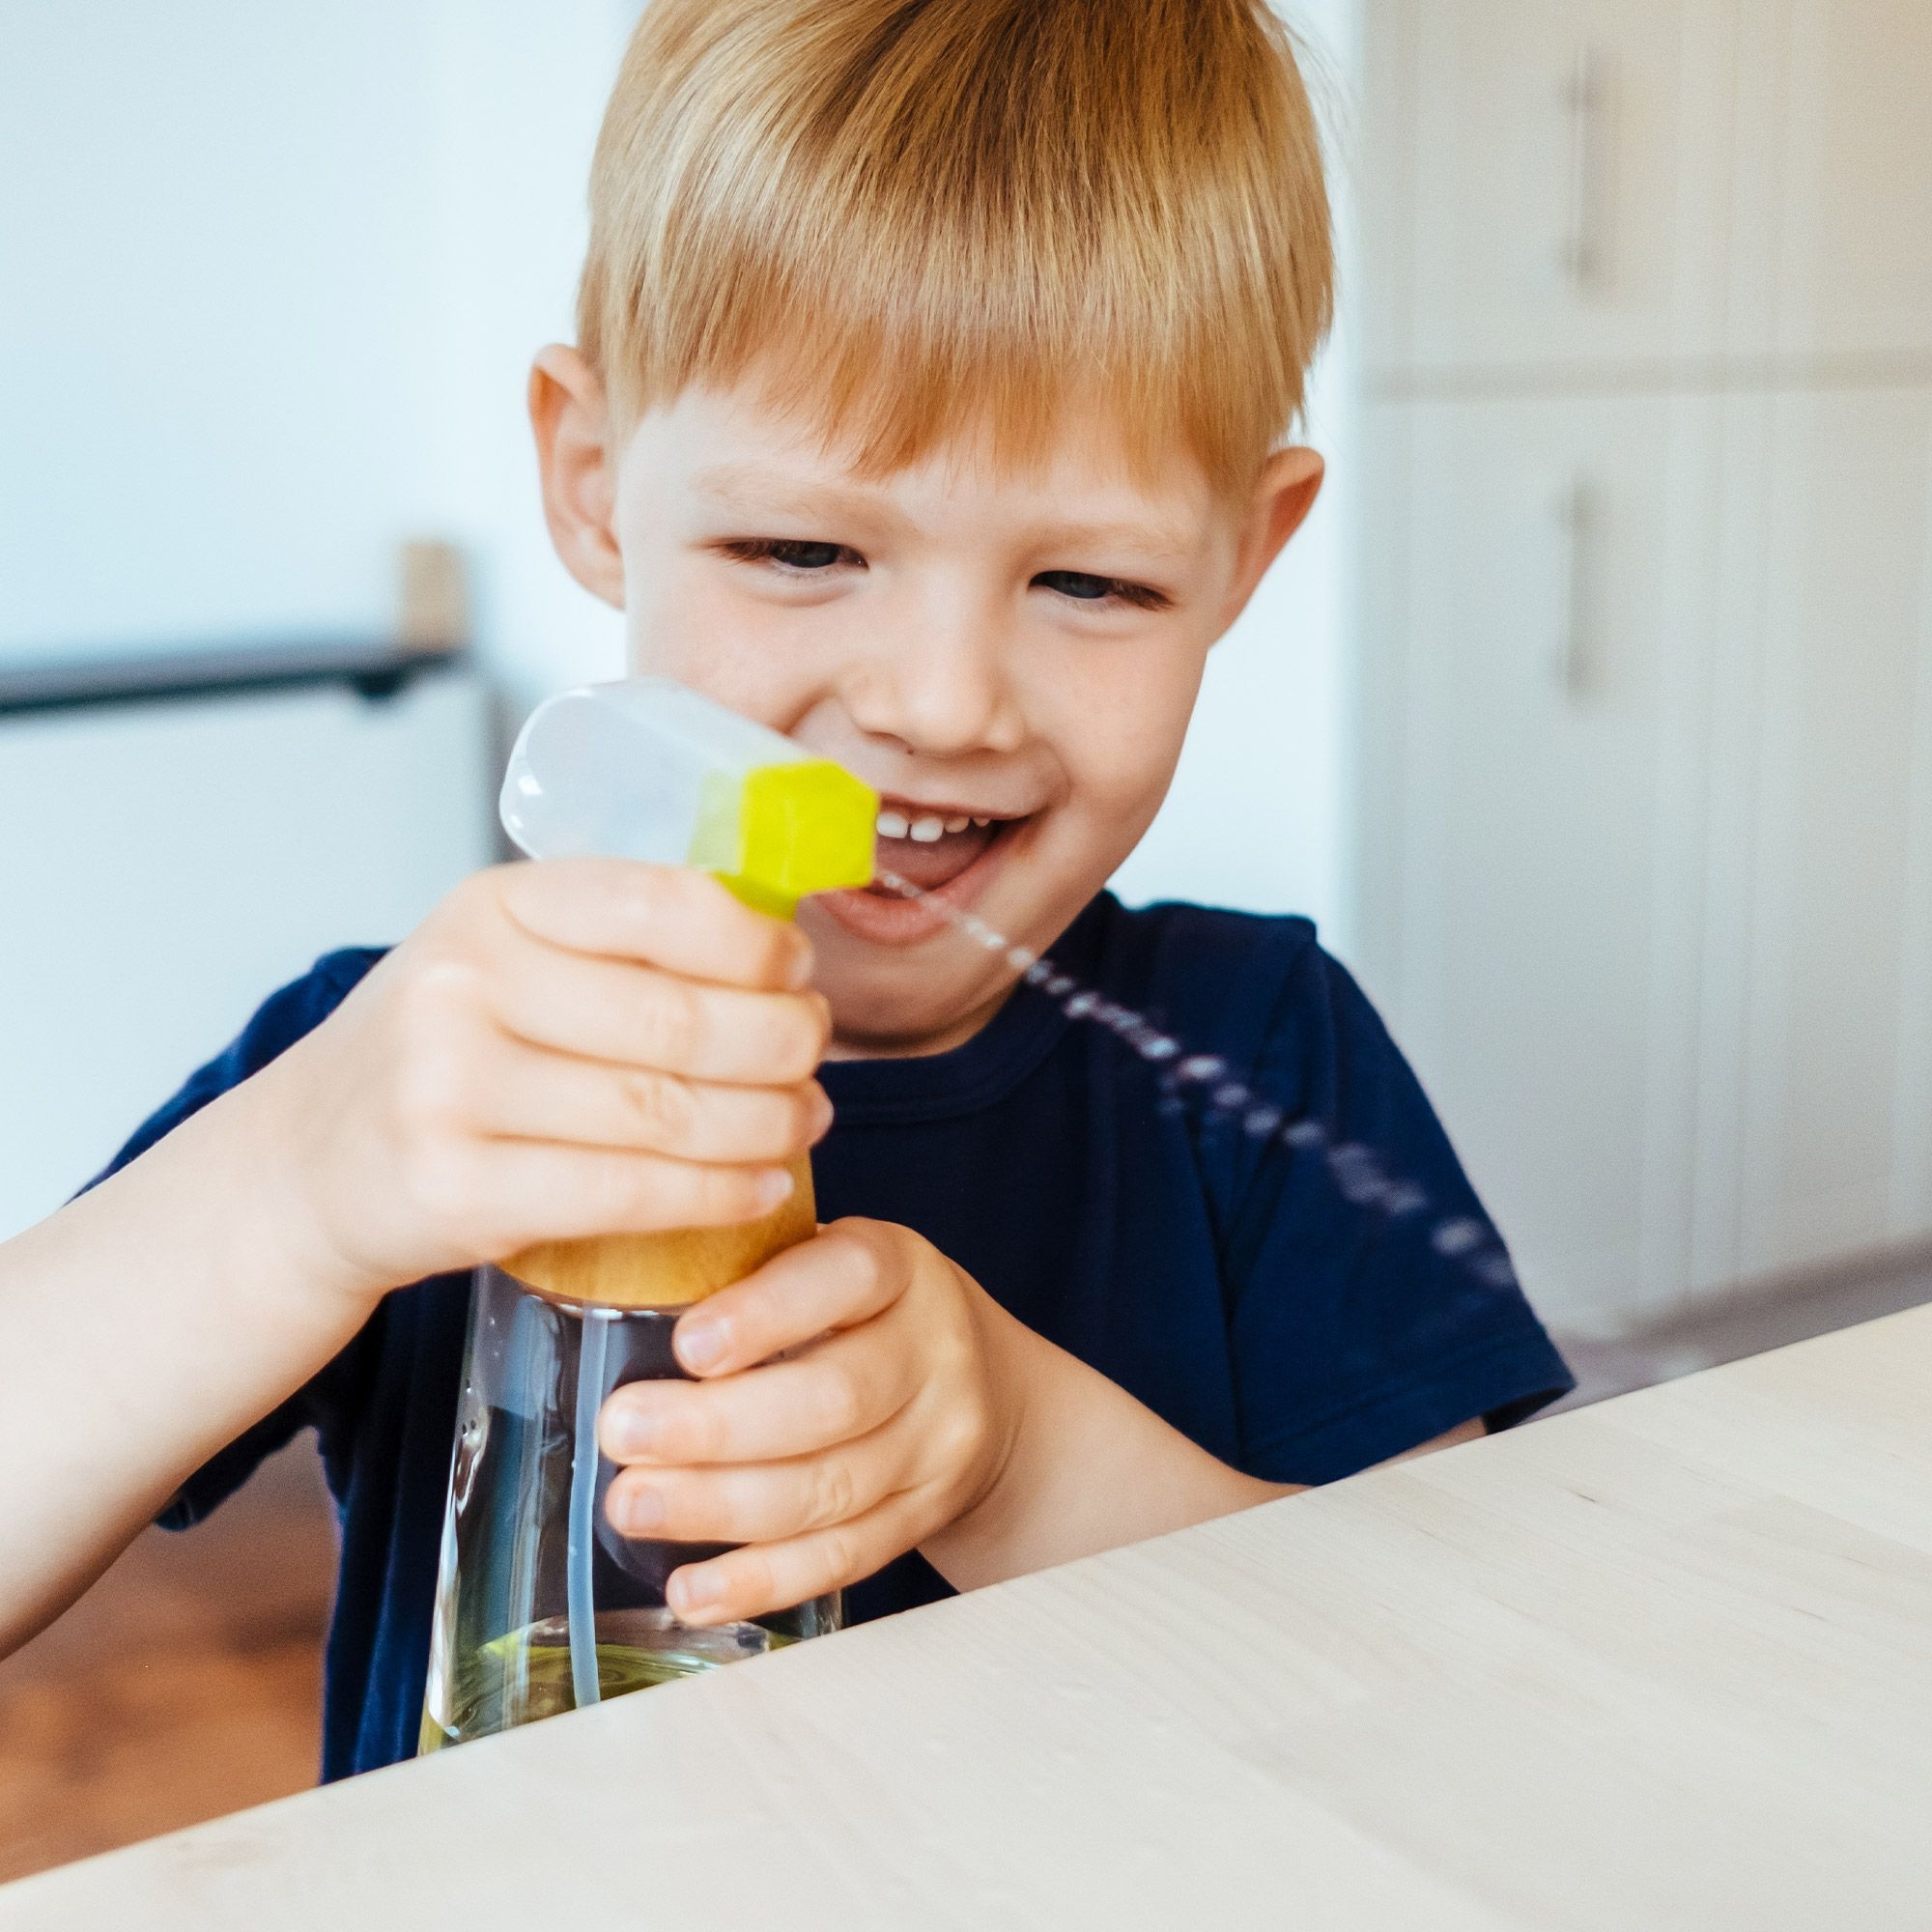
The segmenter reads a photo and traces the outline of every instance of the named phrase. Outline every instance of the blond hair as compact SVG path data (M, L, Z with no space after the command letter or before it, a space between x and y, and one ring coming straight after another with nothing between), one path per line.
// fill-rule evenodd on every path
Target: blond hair
M1302 408L1305 374L1332 315L1332 250L1318 129L1288 34L1263 0L652 0L631 40L597 145L590 188L591 239L579 295L580 342L623 417L673 398L690 385L755 381L824 432L855 438L862 468L889 472L961 431L983 430L1005 459L1040 455L1055 410L1072 397L1096 395L1119 412L1137 467L1151 468L1179 436L1220 487L1244 488Z

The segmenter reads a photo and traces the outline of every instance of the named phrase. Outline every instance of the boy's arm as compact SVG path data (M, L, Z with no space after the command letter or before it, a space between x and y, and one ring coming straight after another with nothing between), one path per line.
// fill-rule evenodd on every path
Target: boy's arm
M1270 1483L1245 1475L1201 1448L1103 1375L994 1308L989 1340L997 1374L1016 1391L1012 1435L984 1492L969 1509L922 1547L922 1552L957 1589L975 1587L1187 1526L1295 1492L1296 1486Z
M328 1267L298 1245L303 1218L276 1185L265 1154L271 1145L251 1082L193 1116L146 1154L55 1215L0 1246L0 1356L8 1365L0 1429L0 1656L26 1639L79 1596L198 1465L319 1369L347 1343L369 1311L366 1302L326 1292Z
M1307 1486L1267 1482L1241 1472L1201 1448L1113 1381L998 1309L997 1369L1023 1388L1013 1439L985 1493L972 1508L922 1546L922 1553L958 1589L972 1588L1184 1527L1298 1492ZM1483 1435L1479 1417L1393 1460L1404 1461Z

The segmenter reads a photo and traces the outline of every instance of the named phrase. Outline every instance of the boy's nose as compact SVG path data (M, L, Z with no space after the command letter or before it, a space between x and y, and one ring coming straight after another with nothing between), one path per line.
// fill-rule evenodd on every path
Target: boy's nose
M1025 718L1009 674L1008 643L997 618L990 611L962 609L956 602L947 612L926 609L883 626L846 667L841 695L847 714L867 734L897 739L913 751L931 756L959 756L978 752L1012 753L1026 742Z

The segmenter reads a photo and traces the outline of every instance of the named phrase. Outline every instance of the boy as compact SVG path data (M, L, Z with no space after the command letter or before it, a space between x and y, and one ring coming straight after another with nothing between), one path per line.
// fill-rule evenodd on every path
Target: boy
M1258 0L656 0L627 54L596 158L578 346L540 356L530 394L549 527L571 572L625 613L635 668L677 676L849 766L882 790L881 861L930 895L836 894L781 927L699 877L614 862L514 866L469 881L392 953L337 952L281 994L137 1136L103 1184L0 1256L7 1360L38 1366L5 1406L34 1482L0 1524L0 1633L16 1639L76 1595L144 1520L194 1521L299 1428L315 1426L343 1521L342 1578L329 1643L325 1776L388 1763L414 1747L470 1266L539 1239L753 1217L782 1197L784 1160L811 1144L825 1232L684 1318L676 1345L695 1380L619 1390L600 1419L618 1530L740 1546L673 1578L672 1606L694 1622L745 1617L842 1585L859 1619L1222 1513L1522 1416L1568 1384L1427 1104L1369 1007L1302 923L1166 907L1130 915L1099 890L1154 814L1176 762L1205 658L1315 498L1321 460L1280 442L1329 313L1329 242L1314 127L1288 44ZM1160 1071L949 930L942 904L964 908L1211 1056L1302 1137L1175 1103Z

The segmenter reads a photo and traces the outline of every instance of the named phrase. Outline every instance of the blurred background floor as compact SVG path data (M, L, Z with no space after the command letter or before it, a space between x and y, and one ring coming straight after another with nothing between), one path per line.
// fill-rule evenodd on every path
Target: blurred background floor
M68 1615L0 1664L0 1881L290 1794L315 1782L320 1751L321 1646L332 1590L335 1550L331 1514L312 1444L304 1439L265 1465L253 1482L206 1522L183 1536L150 1528Z
M1932 1300L1932 1251L1920 1246L1853 1267L1805 1275L1715 1300L1678 1318L1661 1321L1610 1340L1559 1336L1561 1346L1579 1385L1560 1407L1575 1407L1877 1319Z

